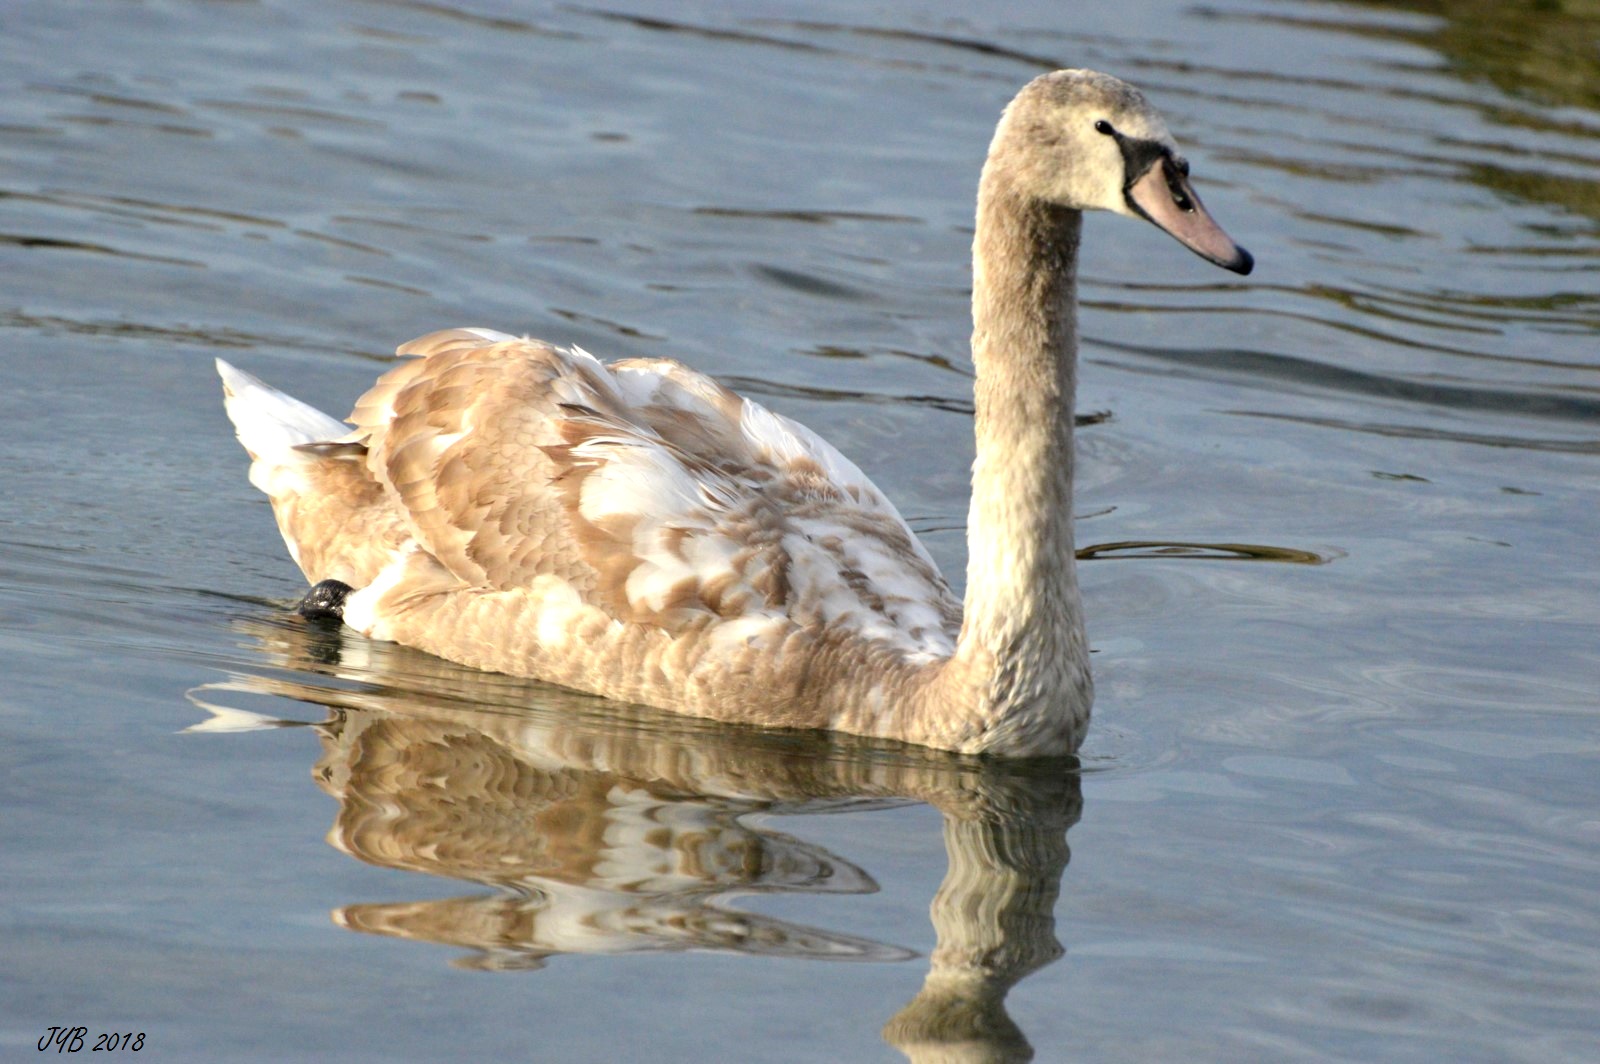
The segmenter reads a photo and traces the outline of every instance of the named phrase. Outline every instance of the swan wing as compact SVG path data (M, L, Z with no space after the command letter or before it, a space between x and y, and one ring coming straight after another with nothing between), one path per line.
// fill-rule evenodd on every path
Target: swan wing
M806 428L671 360L630 360L607 366L584 352L483 330L451 330L425 336L398 349L407 359L380 379L358 402L350 418L372 474L399 504L417 544L465 587L508 591L554 577L616 621L682 631L722 621L758 618L849 630L913 653L949 654L959 625L959 606L928 554L886 497L842 454Z

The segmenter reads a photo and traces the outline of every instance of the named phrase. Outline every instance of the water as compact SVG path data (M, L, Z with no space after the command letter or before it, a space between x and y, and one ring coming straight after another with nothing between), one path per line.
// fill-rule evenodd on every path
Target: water
M1600 21L1591 5L1225 3L1019 4L996 16L951 3L527 6L509 2L21 3L0 14L0 470L0 805L4 840L0 1044L20 1057L55 1025L140 1032L159 1059L516 1057L568 1061L1083 1059L1582 1061L1600 1058L1600 568L1594 500L1600 451ZM1079 518L1100 697L1080 766L978 766L865 744L709 728L635 713L304 627L281 610L301 588L221 413L216 354L342 413L397 343L439 326L481 324L581 344L608 357L674 355L803 419L858 459L901 505L948 573L961 573L970 415L965 309L972 187L999 106L1038 69L1067 64L1106 68L1146 87L1188 150L1207 206L1260 263L1248 280L1217 272L1150 228L1098 217L1086 227L1083 413Z

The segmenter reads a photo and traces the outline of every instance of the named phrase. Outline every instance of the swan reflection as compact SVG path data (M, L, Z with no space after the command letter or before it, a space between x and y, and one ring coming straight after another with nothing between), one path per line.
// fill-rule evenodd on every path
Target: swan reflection
M542 746L546 736L509 718L456 708L441 715L413 705L407 715L344 709L315 727L324 742L316 780L340 805L330 840L337 848L374 865L423 872L495 887L500 893L411 903L348 905L335 918L352 929L469 947L477 952L470 964L486 967L533 967L557 953L627 953L696 948L814 958L888 960L908 957L903 950L728 908L720 900L733 893L868 893L877 886L862 869L816 846L742 821L744 814L769 810L774 803L753 797L696 793L691 773L662 777L608 767L629 757L623 736L608 736L569 758Z
M449 898L349 904L334 911L335 922L351 930L447 945L466 952L456 964L483 969L534 969L560 954L622 954L697 949L806 959L888 961L917 956L900 946L730 907L734 896L791 893L867 894L879 889L869 872L848 859L771 827L771 818L793 813L850 812L924 801L941 812L949 868L930 906L937 942L922 991L887 1023L883 1036L914 1061L1032 1059L1032 1049L1003 1006L1014 983L1061 956L1052 914L1069 853L1064 835L1081 809L1077 775L1071 761L1003 765L835 736L744 730L614 705L521 680L471 673L422 655L286 619L247 623L273 666L195 690L190 697L213 714L197 731L298 725L230 707L254 695L324 706L315 780L339 805L329 842L375 866L428 873L489 889Z

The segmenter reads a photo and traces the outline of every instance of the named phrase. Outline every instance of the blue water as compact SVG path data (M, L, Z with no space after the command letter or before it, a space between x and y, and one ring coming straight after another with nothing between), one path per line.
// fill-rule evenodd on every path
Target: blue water
M25 2L0 12L0 973L0 1047L21 1059L54 1027L140 1033L156 1059L957 1060L1591 1061L1600 1057L1600 356L1600 19L1574 6L1267 2L1008 5L1002 15L951 3L580 6L465 2ZM306 627L284 609L303 589L221 411L216 355L341 414L400 342L440 326L483 325L581 345L605 357L675 356L809 424L853 455L899 504L948 574L962 574L971 423L966 304L973 183L1000 106L1039 70L1094 65L1144 86L1186 148L1207 207L1259 261L1249 279L1217 272L1149 227L1098 217L1086 226L1082 390L1078 514L1099 698L1080 761L986 766L865 743L692 725Z

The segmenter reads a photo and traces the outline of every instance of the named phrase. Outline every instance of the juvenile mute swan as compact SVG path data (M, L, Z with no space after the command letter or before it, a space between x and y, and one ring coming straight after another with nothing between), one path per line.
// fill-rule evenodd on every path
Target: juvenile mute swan
M1004 111L980 178L972 260L976 423L966 599L961 604L891 502L842 453L802 426L671 360L598 361L587 353L478 328L434 332L397 349L405 357L357 402L347 426L219 361L228 412L251 459L250 481L268 494L291 554L313 584L301 612L335 615L366 636L403 643L462 663L700 716L772 726L826 728L964 752L1022 757L1075 751L1086 730L1093 695L1072 533L1073 414L1076 373L1076 266L1083 209L1145 217L1211 262L1244 275L1253 262L1210 218L1189 186L1187 166L1161 118L1137 89L1103 73L1068 69L1032 80Z

